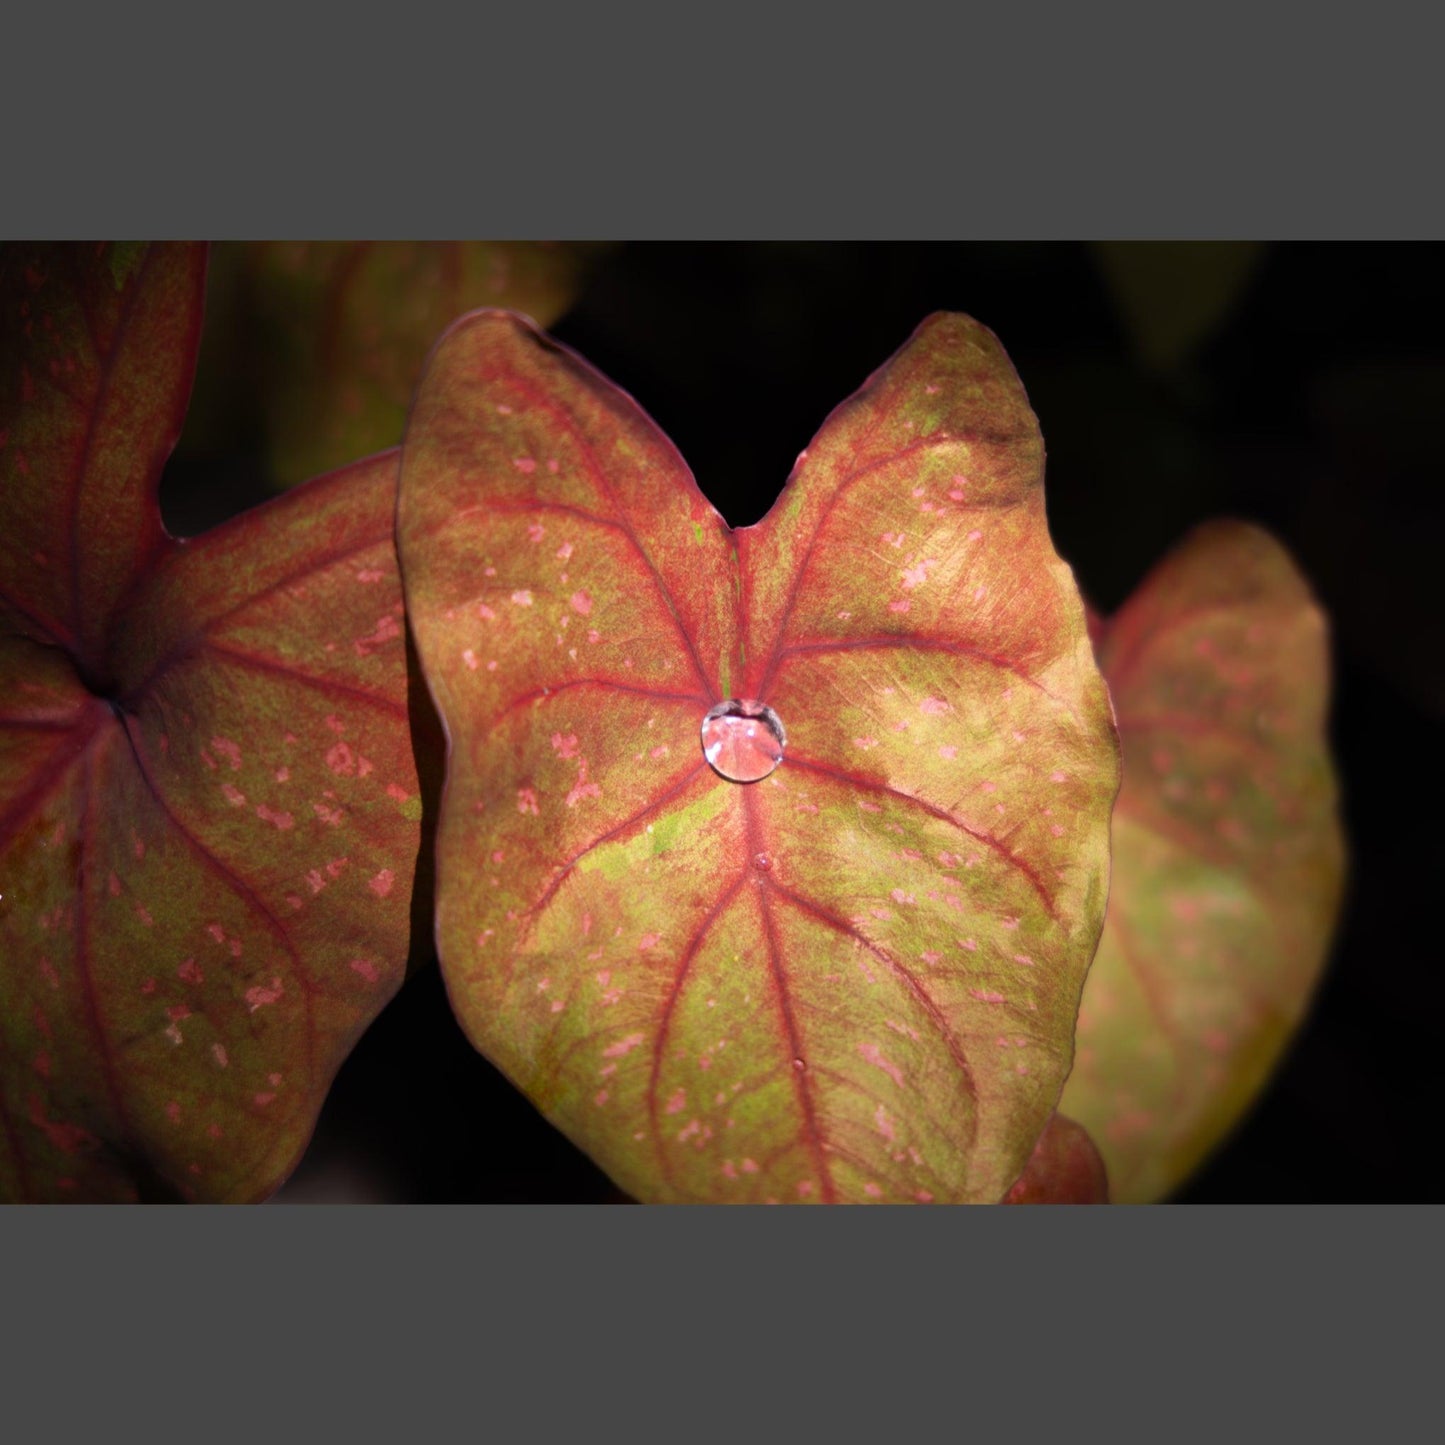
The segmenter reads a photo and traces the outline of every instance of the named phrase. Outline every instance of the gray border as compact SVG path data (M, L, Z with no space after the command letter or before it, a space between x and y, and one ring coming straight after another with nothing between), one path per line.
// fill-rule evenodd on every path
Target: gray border
M528 1209L0 1210L8 1411L24 1439L75 1438L79 1426L191 1429L202 1420L283 1437L301 1424L297 1394L325 1403L325 1434L339 1434L345 1414L422 1437L519 1422L537 1439L610 1420L663 1435L810 1432L839 1415L856 1431L965 1429L996 1417L1015 1430L1140 1420L1152 1434L1236 1433L1240 1421L1381 1435L1427 1414L1425 1350L1441 1289L1438 1209L1313 1207L1280 1209L797 1211ZM410 49L378 29L368 57L339 26L307 46L294 13L272 22L248 10L249 33L180 37L195 53L136 62L110 37L77 55L64 36L76 17L7 22L5 236L527 236L651 238L1440 237L1431 46L1370 26L1389 56L1317 14L1291 38L1221 18L1182 41L1155 30L1101 59L1042 12L1021 17L1034 33L1009 45L979 28L952 39L913 21L906 52L879 64L880 26L794 38L762 25L743 37L766 73L744 77L716 63L736 32L703 43L611 67L551 9L539 14L552 39L503 35L494 9L484 36L459 40L449 19Z
M17 237L423 237L689 239L1439 238L1444 232L1436 139L1442 127L1431 40L1376 6L1366 34L1347 13L1298 21L1261 12L1181 14L1172 32L1157 10L1017 12L1007 21L970 11L948 35L937 12L894 11L866 23L715 12L695 38L660 20L629 33L612 10L568 15L489 8L467 35L456 10L407 9L407 30L307 18L294 7L251 6L223 31L179 33L182 50L152 44L133 8L80 48L69 11L7 19L7 73L0 114L7 143L2 235Z
M1363 1440L1406 1434L1433 1378L1432 1324L1442 1284L1437 1211L1418 1207L1279 1209L602 1209L530 1208L48 1209L4 1211L7 1418L26 1442L79 1437L78 1415L110 1435L154 1429L335 1438L358 1424L427 1441L463 1431L524 1440L566 1439L569 1425L593 1435L770 1439L800 1431L815 1441L836 1421L852 1439L952 1435L995 1424L1034 1440L1055 1424L1080 1435L1137 1421L1150 1435L1184 1439L1272 1433L1304 1438L1315 1423Z

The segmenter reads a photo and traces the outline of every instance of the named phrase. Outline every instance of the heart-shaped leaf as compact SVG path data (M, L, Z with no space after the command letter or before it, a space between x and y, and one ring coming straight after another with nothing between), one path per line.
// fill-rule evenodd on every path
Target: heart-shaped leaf
M1109 710L1071 574L1051 549L1044 513L1041 436L1017 378L993 335L966 317L938 314L825 425L763 523L732 532L700 493L676 451L628 397L513 315L483 311L456 325L437 346L418 391L404 447L398 538L410 613L425 671L449 735L449 771L437 845L439 950L454 1005L471 1039L627 1192L644 1200L998 1200L1023 1170L1068 1072L1075 1007L1103 917L1108 865L1107 822L1119 769Z
M396 453L320 480L188 544L165 535L156 505L156 485L183 418L201 321L206 252L201 246L10 248L0 257L0 780L0 1196L11 1199L172 1197L241 1200L266 1196L297 1159L337 1065L403 977L421 805L409 738L401 596L392 538Z
M1195 1168L1255 1097L1304 1012L1326 956L1341 894L1344 848L1325 730L1330 671L1324 619L1303 578L1280 546L1257 527L1215 522L1199 529L1158 566L1114 618L1098 627L1098 656L1112 693L1124 754L1124 781L1113 818L1113 877L1105 931L1087 982L1079 1016L1075 1065L1059 1106L1089 1129L1104 1156L1115 1202L1145 1202L1165 1197Z
M477 306L508 306L547 326L570 305L597 248L532 242L275 242L249 247L244 274L264 338L263 406L276 478L283 487L400 441L417 376L434 339L451 321Z

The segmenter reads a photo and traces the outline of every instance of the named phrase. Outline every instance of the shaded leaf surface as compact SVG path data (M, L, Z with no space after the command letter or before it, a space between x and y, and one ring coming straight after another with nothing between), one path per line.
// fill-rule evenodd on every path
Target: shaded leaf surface
M1074 1069L1059 1106L1087 1127L1104 1155L1116 1203L1162 1199L1183 1181L1253 1100L1301 1018L1326 956L1340 898L1345 854L1325 730L1329 667L1324 617L1290 558L1268 534L1240 522L1202 526L1161 563L1113 619L1098 625L1098 655L1113 697L1124 754L1124 781L1113 818L1113 874L1106 926L1080 1005Z
M512 315L484 311L454 326L435 351L407 427L398 536L409 608L424 668L449 735L449 772L437 846L439 949L453 1003L472 1040L628 1192L643 1200L998 1200L1022 1171L1066 1074L1079 989L1102 922L1117 752L1075 585L1047 538L1038 425L996 339L967 317L939 315L826 422L763 523L732 532L699 492L678 454L629 398ZM760 782L729 783L704 760L699 730L708 708L732 696L770 704L787 732L786 758Z
M432 342L451 321L477 306L508 306L547 326L570 306L595 247L527 242L276 242L248 247L243 283L253 299L263 337L262 403L275 475L283 487L400 442L416 382Z
M1003 1202L1010 1204L1084 1204L1109 1202L1108 1180L1104 1162L1087 1131L1075 1121L1056 1113L1036 1143L1024 1172L1009 1190Z
M181 425L196 351L206 267L203 246L10 248L0 253L0 477L0 1196L11 1199L256 1198L269 1194L301 1153L335 1068L403 976L420 808L407 726L402 606L392 538L396 453L359 463L184 545L164 534L155 505L157 478Z

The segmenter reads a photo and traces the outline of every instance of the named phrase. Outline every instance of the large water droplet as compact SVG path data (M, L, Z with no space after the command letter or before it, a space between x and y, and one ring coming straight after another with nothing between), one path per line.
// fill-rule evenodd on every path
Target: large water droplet
M725 779L740 783L756 782L768 776L782 759L787 737L782 722L770 707L751 699L730 699L716 705L705 715L701 727L701 742L705 758L715 771Z

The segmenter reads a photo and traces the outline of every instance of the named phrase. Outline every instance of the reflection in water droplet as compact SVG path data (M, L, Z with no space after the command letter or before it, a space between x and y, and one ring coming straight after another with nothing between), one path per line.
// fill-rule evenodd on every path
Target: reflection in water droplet
M717 773L725 779L740 783L755 782L767 777L782 759L787 737L781 721L773 710L760 702L748 699L731 699L714 706L704 717L701 728L701 742L705 758Z
M755 865L759 870L766 871L771 868L771 860L768 854L764 853L758 853L755 857Z

